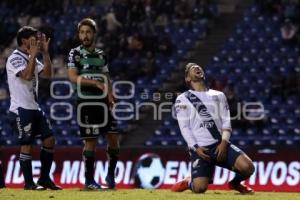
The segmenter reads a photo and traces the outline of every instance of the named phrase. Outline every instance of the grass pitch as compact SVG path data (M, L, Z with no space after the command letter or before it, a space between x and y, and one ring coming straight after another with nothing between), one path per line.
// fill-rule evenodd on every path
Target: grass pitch
M78 189L67 189L60 191L25 191L21 189L2 189L0 192L0 200L67 200L108 200L176 200L197 200L201 199L208 200L300 200L300 193L285 193L257 192L253 195L241 195L235 192L229 191L218 191L214 190L209 191L204 194L194 194L189 191L181 193L174 193L168 190L156 190L128 189L122 189L114 191L107 190L105 191L81 191Z

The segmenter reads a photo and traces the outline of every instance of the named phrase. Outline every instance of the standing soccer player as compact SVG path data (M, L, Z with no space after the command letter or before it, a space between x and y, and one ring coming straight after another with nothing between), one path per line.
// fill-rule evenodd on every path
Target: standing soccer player
M68 73L70 81L77 85L77 119L79 120L80 134L84 142L83 155L85 166L85 189L94 190L100 189L102 187L94 181L94 172L95 154L97 141L97 137L101 134L105 134L108 143L107 154L109 160L108 173L106 177L106 181L109 188L115 188L115 173L114 175L119 153L119 145L117 132L115 127L116 123L111 114L111 110L114 103L106 56L102 50L95 47L95 43L97 32L97 26L95 21L89 18L86 18L78 23L78 32L81 45L71 50L69 54L68 63Z
M51 126L43 111L39 107L37 102L38 84L38 77L39 75L45 78L51 78L51 63L48 50L50 39L49 37L48 40L44 34L38 34L37 30L28 26L24 26L17 32L17 42L19 47L8 57L6 65L7 76L10 94L10 114L17 129L19 142L21 146L19 159L21 168L25 181L24 189L29 190L38 190L45 189L60 190L61 188L55 185L50 178L49 174L52 164L55 140L51 131ZM43 144L40 154L41 166L41 174L36 186L33 180L31 158L31 148L35 138L37 136L41 137ZM43 63L36 58L41 51L43 58Z
M182 134L189 148L192 164L192 171L191 176L173 185L172 191L177 192L181 192L189 188L195 193L203 193L207 190L208 184L212 183L212 177L216 165L233 171L237 174L229 183L229 188L236 190L244 194L253 194L255 191L240 182L249 178L255 170L252 162L248 156L241 150L229 142L231 131L231 126L229 109L225 95L219 91L208 89L204 82L205 77L203 69L198 65L194 63L187 63L185 71L185 80L190 89L177 97L175 105L177 119Z

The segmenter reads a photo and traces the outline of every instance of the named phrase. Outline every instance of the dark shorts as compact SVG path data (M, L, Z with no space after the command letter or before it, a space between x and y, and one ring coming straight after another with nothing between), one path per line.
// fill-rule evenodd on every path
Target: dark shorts
M11 123L15 132L18 133L18 138L20 145L29 145L33 144L35 137L40 138L43 140L49 137L53 136L51 129L52 129L49 121L46 117L44 112L41 110L30 110L22 108L18 108L18 115L12 112L9 113L10 117Z
M116 133L120 132L116 129L117 123L116 121L113 117L109 108L109 104L105 101L89 100L78 100L77 103L77 117L80 130L80 135L82 139L96 138L100 135L111 133Z
M215 154L216 147L220 143L216 143L205 147L209 149L208 153L207 153L210 157L211 158L211 162L204 160L200 157L197 154L197 153L192 150L190 150L190 154L192 162L192 179L200 177L207 177L209 178L209 182L212 183L212 180L215 169L215 166L219 166L225 168L229 170L232 170L236 160L237 159L239 155L244 154L244 152L233 144L229 144L228 146L227 153L227 158L225 162L217 162L216 157L217 159L217 154Z

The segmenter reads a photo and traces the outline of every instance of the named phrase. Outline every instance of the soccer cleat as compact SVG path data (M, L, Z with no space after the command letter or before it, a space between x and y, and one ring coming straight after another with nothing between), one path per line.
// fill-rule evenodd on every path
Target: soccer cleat
M189 189L189 182L191 181L191 177L189 176L183 179L184 180L179 181L172 186L171 190L174 192L182 192L188 189Z
M238 184L234 184L231 182L229 182L229 188L233 190L235 190L241 193L242 194L254 194L254 190L244 184L240 183Z
M90 181L86 181L84 188L84 190L100 190L101 189L101 185L97 184L94 180Z
M110 189L115 189L115 182L114 175L110 175L108 174L105 179L108 187Z
M63 189L59 186L55 185L55 183L50 179L45 180L41 179L39 179L37 183L38 185L44 187L46 189L57 190L61 190Z
M46 190L46 188L42 186L38 185L37 185L33 183L34 184L25 184L24 189L25 190L34 190L39 191Z

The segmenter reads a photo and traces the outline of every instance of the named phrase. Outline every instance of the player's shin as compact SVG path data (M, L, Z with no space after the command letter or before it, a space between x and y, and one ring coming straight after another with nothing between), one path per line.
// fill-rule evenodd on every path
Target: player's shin
M107 150L107 155L109 162L108 173L105 180L107 180L106 181L108 188L113 189L115 188L115 170L119 155L119 150L117 147L116 149L108 147Z
M110 175L114 176L115 170L119 155L119 149L115 149L108 147L107 150L107 154L109 162L108 173Z
M20 159L19 157L20 165L24 178L25 182L25 186L31 185L35 185L34 184L32 173L32 168L31 155L29 154L24 153L20 153Z
M88 150L84 150L83 153L83 158L85 166L85 174L86 182L90 181L94 181L94 170L95 156L95 152L93 151Z
M50 179L49 175L51 168L51 167L53 160L54 149L52 148L47 147L43 146L41 149L40 155L41 165L41 179L45 180L49 180Z
M0 188L4 188L5 186L4 175L1 161L0 159Z
M234 177L230 182L233 184L238 184L243 181L249 178L250 177L247 177L243 176L238 173L236 173Z

